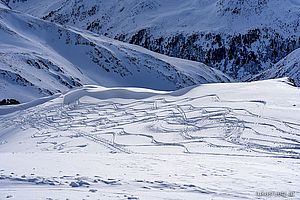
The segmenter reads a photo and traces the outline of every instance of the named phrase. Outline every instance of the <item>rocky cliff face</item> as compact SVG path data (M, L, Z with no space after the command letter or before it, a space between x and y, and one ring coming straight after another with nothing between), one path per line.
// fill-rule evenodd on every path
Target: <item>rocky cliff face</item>
M39 10L35 4L36 0L9 1L9 5L16 9L30 13L47 20L78 27L123 41L142 46L153 51L176 57L202 62L222 71L238 80L245 80L267 69L272 68L274 64L294 50L300 47L300 29L299 25L300 5L299 1L289 0L206 0L201 1L195 0L178 0L175 5L171 0L157 0L153 1L139 0L120 1L72 0L65 1L56 0L51 3L45 0L38 1Z

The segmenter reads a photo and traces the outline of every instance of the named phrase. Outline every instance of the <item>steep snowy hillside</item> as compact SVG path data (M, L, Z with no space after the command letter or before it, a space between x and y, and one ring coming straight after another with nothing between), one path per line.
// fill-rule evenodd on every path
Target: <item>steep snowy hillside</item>
M5 98L14 98L21 101L27 101L42 96L64 91L74 87L82 86L84 84L97 84L109 87L116 86L133 86L165 90L172 90L201 83L220 82L228 82L230 79L218 71L210 68L200 63L172 58L149 51L137 46L127 44L94 34L64 27L13 11L0 8L0 99Z
M90 86L74 89L64 94L47 100L42 99L38 102L10 107L0 107L0 200L9 197L18 200L33 199L70 199L74 200L91 199L182 199L203 200L269 199L270 195L265 196L266 192L280 200L284 197L295 200L300 198L299 166L300 150L300 89L291 86L285 79L245 83L210 84L187 88L173 92L165 92L134 88L106 88L98 86Z
M7 0L10 6L18 10L32 14L44 19L82 28L114 38L136 44L157 52L172 56L199 61L218 69L239 80L244 80L271 67L290 52L300 47L300 18L300 0L179 0L175 2L171 0L128 0L124 1L114 0L107 1L103 0L56 0L52 1L44 0Z
M251 81L256 80L260 80L285 77L290 77L293 81L296 86L300 87L300 49L297 49L291 53L286 57L280 61L271 69L267 70L251 79L249 80Z
M9 9L5 3L0 0L0 8L3 9Z

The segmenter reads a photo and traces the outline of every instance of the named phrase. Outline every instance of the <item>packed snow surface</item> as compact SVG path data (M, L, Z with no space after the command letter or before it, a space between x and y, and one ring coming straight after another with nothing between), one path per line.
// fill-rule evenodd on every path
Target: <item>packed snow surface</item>
M75 89L60 95L15 106L5 106L0 108L0 199L10 198L16 199L162 199L270 199L265 196L256 196L264 192L278 191L290 199L299 199L300 177L299 173L300 143L300 88L293 87L285 78L260 82L212 84L191 87L172 92L167 92L136 88L108 88L90 85Z

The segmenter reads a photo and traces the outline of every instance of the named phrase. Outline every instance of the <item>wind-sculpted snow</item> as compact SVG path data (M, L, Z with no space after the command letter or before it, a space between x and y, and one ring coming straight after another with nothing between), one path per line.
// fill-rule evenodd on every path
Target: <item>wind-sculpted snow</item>
M182 199L256 199L259 191L282 191L298 199L299 172L300 145L299 90L289 85L286 79L268 81L238 84L213 84L187 88L173 92L165 92L135 88L106 88L98 86L87 86L72 90L47 102L43 100L31 103L31 107L18 110L22 104L15 107L4 107L6 114L0 116L0 163L0 184L4 185L0 191L0 196L5 194L14 196L18 199L27 198L33 195L43 198L65 198L83 199L82 195L102 195L103 199L163 199L162 197ZM20 183L34 187L34 191L26 190L21 187L10 193L7 188ZM17 161L26 163L21 168L12 164ZM64 193L50 194L51 189L58 189ZM27 155L21 156L25 151L32 161L22 161ZM73 192L72 188L79 188L77 197ZM48 165L49 171L44 171L44 165ZM277 90L269 90L270 86ZM122 190L123 194L117 192ZM14 152L15 156L9 153Z

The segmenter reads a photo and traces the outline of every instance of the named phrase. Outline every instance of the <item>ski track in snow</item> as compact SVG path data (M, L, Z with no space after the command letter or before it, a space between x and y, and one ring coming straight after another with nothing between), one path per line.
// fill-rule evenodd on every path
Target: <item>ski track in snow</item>
M276 191L293 192L294 198L298 198L299 179L300 137L300 124L297 117L279 118L272 114L276 108L267 101L257 98L229 99L215 93L184 95L157 94L143 99L136 99L136 95L127 99L109 98L100 100L88 92L83 96L77 93L70 93L76 100L72 103L64 99L71 96L66 94L34 107L9 114L0 116L0 180L0 198L8 198L25 199L34 195L39 199L120 199L258 199L254 192L263 191ZM276 112L286 112L289 108L278 107ZM18 162L22 167L13 164ZM50 191L55 191L55 195Z
M99 104L83 103L79 101L73 104L65 105L58 104L43 108L36 111L30 110L20 111L18 119L1 118L1 130L14 126L24 130L28 129L35 130L31 137L35 140L37 145L49 146L41 150L46 151L73 152L88 145L70 146L66 145L74 137L80 137L104 146L113 152L136 153L146 153L138 147L170 146L180 149L178 152L197 154L202 154L199 150L193 148L198 142L200 146L206 145L212 148L224 149L231 149L241 156L252 156L246 152L260 152L270 156L279 156L299 158L300 140L300 124L262 116L242 108L231 108L236 104L254 104L263 107L265 102L259 100L247 101L223 101L215 94L193 98L184 98L172 101L162 98L151 100L136 100L129 103L116 103L112 101L103 101ZM216 104L229 103L233 106L194 106L193 103L206 100L220 102ZM140 144L131 143L131 137L139 138L144 141ZM163 140L159 137L164 134L170 134L170 137ZM141 128L133 131L131 126ZM61 134L66 130L70 135ZM65 141L63 144L54 141ZM260 130L272 130L272 134L267 131ZM210 134L213 130L218 134ZM248 136L243 136L244 132Z

